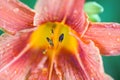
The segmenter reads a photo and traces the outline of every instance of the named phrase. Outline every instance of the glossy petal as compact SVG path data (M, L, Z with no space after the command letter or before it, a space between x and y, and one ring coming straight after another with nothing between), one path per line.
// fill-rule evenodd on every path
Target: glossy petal
M26 46L28 41L29 35L31 32L24 32L26 33L22 32L24 33L19 33L14 36L6 34L4 34L1 36L0 37L0 73L2 69L12 61L12 60L17 58L17 56L19 56L22 51L25 51L23 50Z
M26 45L28 45L28 40L29 36L33 30L28 30L15 34L17 35L12 36L10 35L4 34L4 36L0 36L0 80L24 80L26 79L29 72L31 68L33 63L36 64L34 63L36 60L36 58L40 52L38 50L34 50L29 47L28 47L26 51L23 49L26 49ZM14 61L11 65L10 63L13 61ZM16 59L15 62L14 59L15 59ZM23 52L24 50L24 53L22 53ZM21 56L21 52L22 54ZM19 56L21 57L18 57Z
M47 62L47 57L43 57L43 58L40 56L38 56L36 60L32 66L32 67L28 75L28 78L26 79L31 80L48 80L48 70L49 68ZM40 54L41 54L41 53L40 52Z
M21 3L16 0L0 0L0 28L3 28L9 32L14 33L17 31L28 28L33 27L33 24L32 26L33 22L34 12L29 9L28 7Z
M102 60L100 56L98 48L94 46L96 45L92 44L94 43L90 41L91 42L84 44L86 43L84 43L79 40L79 52L75 55L76 54L72 54L68 51L62 50L60 55L59 56L57 60L58 68L61 72L63 78L61 79L65 80L63 79L68 80L112 80L112 78L105 74L103 69Z
M31 69L27 79L30 80L48 80L49 78L49 69L50 71L49 63L50 65L48 58L45 56L41 54L43 53L39 54L45 57L38 56L36 60L36 62L34 62L33 66L32 64L32 69ZM50 79L51 80L59 80L59 79L54 68L53 67L52 75Z
M0 73L0 80L25 80L26 79L26 75L27 75L30 69L31 65L30 64L29 55L27 54L28 55L23 55L23 57L19 59L13 64Z
M62 77L62 80L89 80L89 79L88 75L87 75L85 70L81 62L80 64L75 55L71 54L71 52L64 50L63 49L59 55L58 59L57 60L57 67L56 67L59 71Z
M29 50L25 52L26 53L22 55L24 56L22 56L18 59L11 65L5 69L1 72L0 73L0 80L26 80L33 65L34 64L36 64L36 61L35 63L37 56L41 56L38 58L42 58L42 56L37 54L39 54L39 51L36 51L32 49Z
M53 21L51 22L62 22L66 23L66 24L71 26L71 28L72 28L77 31L77 32L82 33L86 30L88 23L87 18L86 20L86 15L84 14L83 9L84 0L38 0L37 4L36 5L36 11L35 20L34 22L35 26L38 25L42 24L41 23Z
M97 47L98 46L100 50L100 52L104 55L119 55L120 53L120 24L114 23L91 23L89 26L89 27L85 35L84 34L84 38L90 39L94 41Z
M90 80L92 79L95 80L113 80L111 77L106 74L105 73L103 67L102 59L98 48L96 47L92 41L87 41L87 43L82 43L84 42L79 41L80 43L79 50L80 58L84 66L84 67L90 78Z

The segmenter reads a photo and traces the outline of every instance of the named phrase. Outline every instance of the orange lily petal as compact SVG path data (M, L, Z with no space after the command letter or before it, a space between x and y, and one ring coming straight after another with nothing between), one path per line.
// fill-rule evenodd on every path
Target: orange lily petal
M25 32L23 31L13 36L11 35L5 34L1 36L0 37L0 80L24 80L26 79L28 74L30 70L33 65L33 62L35 65L37 61L36 59L39 55L40 60L41 59L43 55L39 53L41 52L37 50L34 50L29 47L28 48L26 51L23 49L26 49L26 46L28 42L28 39L32 30L26 30ZM22 56L21 54L22 51ZM19 56L21 57L18 57Z
M76 57L76 56L71 54L71 52L64 50L62 50L61 53L60 53L58 58L56 62L57 64L57 68L59 71L63 80L65 79L66 80L80 80L78 79L83 80L81 79L85 80L89 80L89 79L88 75L87 75L85 70L82 64L80 63L79 62Z
M94 44L94 42L90 41L89 40L86 44L80 41L79 40L80 44L79 48L80 52L79 50L80 58L81 60L84 66L84 67L88 74L91 79L98 80L112 80L112 78L106 74L105 74L104 70L101 56L99 50Z
M39 55L39 58L42 58L42 55L38 52L40 51L36 51L32 49L31 49L26 52L24 53L26 54L22 54L24 55L19 58L20 59L15 60L17 61L15 62L11 65L7 67L7 68L0 72L0 80L24 80L28 78L29 72L31 69L34 63L35 65L37 60L36 59Z
M4 34L1 36L0 37L0 73L5 67L5 66L9 65L9 62L10 64L12 60L17 59L17 55L18 57L22 51L25 51L23 50L27 44L28 41L27 40L29 36L30 32L25 32L27 33L19 33L14 36L6 34Z
M1 4L0 2L0 28L2 28L8 31L8 32L15 33L17 31L28 28L33 27L32 25L33 23L34 12L30 10L27 6L21 3L16 0L0 0Z
M35 64L33 64L31 69L28 75L28 78L26 79L31 80L48 80L48 64L46 63L47 59L47 57L43 57L39 56L41 57L37 57L36 62L33 63ZM43 53L38 53L41 54ZM43 54L43 56L44 56L44 55Z
M84 36L84 38L90 39L94 41L97 47L98 46L100 50L100 52L104 55L119 55L120 53L120 24L114 23L91 23L89 26L89 27L87 31Z
M25 46L27 41L28 35L27 33L24 34L18 34L14 36L6 34L4 34L1 36L0 37L0 57L1 55L0 60L0 80L12 80L10 79L15 80L24 80L26 75L28 72L30 68L30 61L27 59L29 58L28 54L26 55L27 54L23 55L23 57L16 60L18 61L13 63L7 67L6 66L14 59L19 55L20 51L22 51L22 50ZM6 69L3 69L4 68Z
M26 79L26 75L27 75L31 67L28 53L27 55L25 55L21 58L18 59L17 62L16 62L1 72L0 73L0 80L25 80Z
M61 22L66 23L66 24L71 26L71 28L75 30L80 33L81 33L85 32L83 31L86 30L88 23L87 18L86 20L86 15L84 14L83 9L84 0L38 0L37 4L36 5L36 13L34 22L35 26L39 25L46 22Z
M31 80L59 80L58 76L55 71L55 69L53 69L51 77L51 79L49 79L49 68L50 70L49 62L48 58L43 54L42 56L44 57L39 56L41 57L37 57L36 61L37 59L37 62L34 62L33 66L32 64L32 70L31 68L29 75L28 73L28 78L26 79ZM42 53L41 52L41 54L42 54Z
M98 80L112 80L112 78L105 74L104 71L102 63L101 55L100 57L99 51L97 47L96 48L94 44L91 40L90 42L86 44L79 40L79 52L77 53L78 55L67 54L69 53L70 53L70 52L63 50L62 50L60 55L59 56L57 60L58 69L61 71L63 79L68 80L66 79L71 80L93 80L91 79Z

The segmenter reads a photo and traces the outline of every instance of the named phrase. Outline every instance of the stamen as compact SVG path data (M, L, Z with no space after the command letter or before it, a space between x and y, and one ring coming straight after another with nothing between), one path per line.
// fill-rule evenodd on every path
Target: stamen
M64 38L64 34L62 33L59 37L59 42L62 42Z
M47 52L46 48L45 50L42 51L43 54L46 54Z
M48 37L46 38L50 45L53 46L54 46L53 41L49 38Z
M51 32L54 33L54 30L52 28Z
M56 26L56 24L53 24L52 27L51 32L54 33L54 30Z
M56 26L56 24L53 24L52 27L54 30Z

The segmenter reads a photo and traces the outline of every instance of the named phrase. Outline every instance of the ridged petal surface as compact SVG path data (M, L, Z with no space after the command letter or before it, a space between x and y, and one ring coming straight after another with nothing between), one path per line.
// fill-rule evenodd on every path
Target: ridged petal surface
M34 26L39 25L43 23L52 21L53 22L63 22L68 25L70 25L70 27L80 33L84 33L85 29L86 30L88 23L86 15L84 13L83 8L84 0L38 0L37 4L36 5L36 12L34 20L34 25L36 25Z
M84 38L93 40L94 41L96 46L99 47L100 51L103 55L119 55L120 53L120 24L116 23L91 23L89 26L89 27L84 36Z
M0 28L2 28L9 32L14 33L15 33L20 30L28 28L33 27L33 22L34 12L29 8L25 5L16 0L0 0Z

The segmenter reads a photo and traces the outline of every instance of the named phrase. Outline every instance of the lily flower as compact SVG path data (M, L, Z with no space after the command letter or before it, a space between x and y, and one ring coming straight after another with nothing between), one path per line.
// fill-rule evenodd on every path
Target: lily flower
M36 4L35 11L29 8L22 3L16 0L0 0L0 27L6 31L0 38L0 80L112 80L112 78L104 72L104 70L102 62L101 55L119 55L120 51L120 24L116 23L101 23L93 22L89 21L87 15L83 9L84 4L84 0L38 0Z

